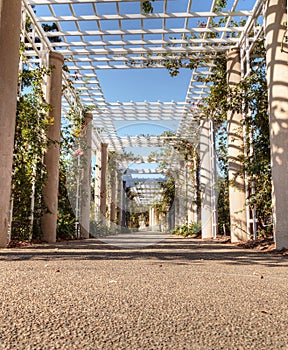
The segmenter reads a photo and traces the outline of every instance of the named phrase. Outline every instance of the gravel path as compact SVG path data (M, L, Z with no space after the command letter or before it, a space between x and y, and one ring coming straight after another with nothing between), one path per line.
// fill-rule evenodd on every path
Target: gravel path
M0 318L0 349L48 349L153 350L164 349L183 350L254 349L261 350L288 349L288 258L279 255L235 248L229 245L182 238L169 237L159 243L139 249L123 248L112 246L95 239L83 241L62 242L52 246L46 245L0 250Z

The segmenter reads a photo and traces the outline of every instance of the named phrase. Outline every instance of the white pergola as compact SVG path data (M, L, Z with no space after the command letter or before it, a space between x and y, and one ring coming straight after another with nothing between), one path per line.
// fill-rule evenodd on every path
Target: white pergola
M82 104L97 107L93 113L95 127L105 129L101 137L112 149L121 146L121 138L117 136L117 128L114 121L156 121L179 120L178 132L180 135L186 125L187 114L190 120L199 114L198 103L209 93L209 84L200 82L197 78L211 74L213 59L217 53L223 53L234 47L241 47L243 56L249 57L249 50L257 37L262 33L262 19L264 0L239 0L227 1L227 7L221 11L217 10L217 1L208 0L203 2L188 0L183 1L169 0L157 0L153 2L154 12L147 14L143 13L142 6L143 1L135 0L118 1L108 0L23 0L23 4L31 17L35 28L28 36L37 36L41 39L38 45L31 39L31 46L35 48L26 52L29 57L42 59L45 51L54 50L62 54L70 71L66 77L72 81ZM106 101L98 77L99 70L114 69L130 69L163 68L167 59L182 59L184 63L192 60L195 64L191 72L191 79L185 101L157 102L125 102L117 101L110 103ZM41 25L55 23L56 30L49 32L44 32ZM246 20L245 25L239 26L234 24L240 20ZM60 38L62 42L50 42L55 37ZM68 107L67 97L64 102L64 108ZM35 6L34 11L30 6ZM211 60L204 62L206 58Z
M154 9L153 13L143 13L142 5L143 1L135 0L120 1L116 0L23 0L23 31L25 26L25 19L30 16L32 29L27 35L29 49L25 53L31 64L37 62L44 63L49 51L56 51L64 56L69 73L62 73L66 87L62 102L64 114L76 102L84 106L93 106L94 146L99 148L99 143L107 143L109 150L124 154L126 148L141 147L163 147L164 137L153 134L152 129L150 135L120 136L117 127L117 122L127 122L132 123L143 122L148 123L177 121L177 127L173 131L177 136L197 142L198 137L197 130L199 114L199 105L209 92L209 82L203 82L198 78L210 76L215 56L235 47L239 47L241 51L243 70L245 75L245 65L249 60L249 53L256 39L261 35L264 0L228 0L225 8L219 10L217 0L202 1L200 5L198 0L157 0L152 3ZM99 70L160 68L164 69L169 60L182 61L184 66L191 68L191 77L185 100L168 102L156 101L125 102L121 101L107 102L104 95L98 75ZM46 32L42 29L45 24L54 24L55 31ZM140 157L137 162L147 162L147 157ZM53 42L55 38L61 38L60 42ZM235 25L241 20L244 26ZM147 197L151 191L147 189Z

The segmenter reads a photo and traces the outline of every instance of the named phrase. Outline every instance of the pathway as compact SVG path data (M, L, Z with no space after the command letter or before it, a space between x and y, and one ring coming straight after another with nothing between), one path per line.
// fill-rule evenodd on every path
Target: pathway
M95 239L21 248L0 250L0 349L43 349L155 350L162 349L183 350L254 349L261 350L288 349L288 258L279 255L235 248L229 245L182 238L168 237L157 244L138 249L128 247L122 248L110 245Z

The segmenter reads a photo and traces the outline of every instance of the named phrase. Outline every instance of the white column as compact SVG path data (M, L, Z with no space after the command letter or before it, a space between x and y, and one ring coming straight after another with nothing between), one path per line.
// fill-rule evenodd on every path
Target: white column
M91 190L91 166L92 156L91 152L92 144L92 125L93 117L91 113L87 113L85 117L85 136L86 136L84 148L83 160L84 164L82 184L81 189L81 217L80 221L81 229L81 238L89 238L90 224L90 212Z
M43 236L43 240L49 243L56 242L57 217L58 203L59 166L60 150L61 111L62 87L62 66L64 62L64 57L60 54L52 51L49 56L49 64L52 68L52 72L48 78L46 101L53 107L49 113L51 119L53 119L53 123L48 126L47 135L49 142L45 156L44 162L47 170L47 177L43 192L43 198L45 206L46 206L45 211L41 219L41 228Z
M179 184L180 180L179 181L180 176L181 175L179 175L175 182L175 190L174 207L174 212L175 222L175 226L179 226L181 225L180 214L180 193L181 189L180 188L181 184Z
M150 226L152 231L155 230L155 208L153 207L151 207L149 211L149 226Z
M116 194L117 188L116 163L115 159L111 159L110 179L110 221L115 224L116 218Z
M108 144L106 144L102 143L101 148L101 177L100 196L100 212L101 220L105 220L106 216L106 207L107 191L106 186L107 164L107 152Z
M117 223L121 228L122 220L122 208L123 204L122 201L123 193L123 189L122 174L119 172L116 173L117 177Z
M188 161L186 165L187 191L187 221L188 225L189 225L194 222L194 208L193 203L194 197L193 188L194 190L193 173L193 163L192 161Z
M267 52L266 56L267 68L268 99L270 122L271 166L272 164L272 195L274 234L276 249L288 248L288 151L288 55L287 32L285 32L287 24L287 0L268 0L266 14L266 46Z
M100 150L97 149L95 153L96 162L95 169L95 176L94 195L94 219L97 223L100 219L100 196L101 176L101 157L100 159L101 154Z
M210 119L206 118L202 118L200 122L200 177L201 199L201 222L202 238L213 238L212 229L212 215L211 188L212 179L211 164L210 137Z
M196 156L196 150L195 153L193 161L193 220L196 224L197 223L201 220L199 220L198 209L200 210L200 208L198 208L198 199L199 185L198 162L198 153ZM198 151L198 146L197 148L197 153Z
M215 141L214 122L212 119L210 122L210 150L211 172L211 197L212 219L212 234L213 238L216 238L218 233L218 193L216 189L217 178L216 161Z
M115 171L112 171L111 175L111 179L110 194L110 227L114 229L115 229L116 217L116 196L117 186L115 174Z
M231 242L244 241L248 239L247 228L246 205L246 199L244 175L244 169L242 164L238 157L244 154L244 142L242 122L242 114L232 111L228 111L227 116L228 149L228 165L229 187L230 219ZM240 54L239 49L231 49L227 55L227 81L230 87L233 88L241 81L241 73Z
M179 177L179 223L182 227L186 222L186 212L187 208L186 197L186 187L185 168L185 163L182 159L180 162Z
M19 60L20 33L21 11L21 0L0 0L0 91L0 180L0 247L5 247L9 241L10 205L12 170L15 127L17 92Z
M121 202L122 206L121 204L121 225L124 229L127 225L126 224L126 217L127 199L125 191L126 182L124 181L122 181L122 187L121 191L122 195Z

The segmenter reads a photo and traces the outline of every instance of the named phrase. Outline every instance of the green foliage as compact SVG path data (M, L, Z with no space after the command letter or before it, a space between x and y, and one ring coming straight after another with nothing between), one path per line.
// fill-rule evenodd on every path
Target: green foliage
M129 229L138 229L140 224L140 221L144 221L145 223L149 223L149 211L134 212L133 209L134 209L133 206L132 206L127 214L127 219L128 225L127 225ZM138 207L134 208L137 209L137 208Z
M226 234L230 233L230 223L229 200L229 191L228 168L228 151L227 128L227 124L226 120L222 122L221 121L223 114L218 120L218 126L216 130L216 145L218 162L219 172L220 173L216 187L218 194L218 234Z
M180 68L187 68L192 69L196 67L199 61L192 58L190 54L183 53L179 55L178 53L176 54L170 53L168 54L162 53L154 55L148 54L141 54L141 55L145 61L144 66L147 67L151 67L161 65L167 69L172 78L178 75L180 71ZM127 62L128 65L133 67L139 64L143 64L142 60L134 60L132 59ZM175 44L171 43L170 46L175 46ZM169 38L172 40L174 38Z
M171 176L169 176L166 181L161 183L161 186L163 190L163 199L161 205L161 210L162 212L169 211L173 204L175 196L175 181L173 177Z
M101 221L99 222L93 221L91 222L90 223L90 233L92 237L103 237L115 234L116 233L118 233L114 230L108 227L106 223Z
M155 55L160 57L156 60L149 59L149 56L146 56L146 66L150 67L154 65L159 63L165 67L168 71L171 77L176 77L179 73L181 68L191 69L191 70L195 68L203 62L207 62L206 54L198 54L198 58L196 59L189 53L174 53L164 54L162 53ZM219 33L211 33L194 33L189 36L185 36L184 39L188 41L188 42L185 46L189 48L189 41L193 41L193 39L208 38L215 38L219 36ZM214 12L219 12L223 10L227 5L227 0L215 0ZM208 27L214 27L226 23L227 18L222 18L216 22L211 20ZM205 28L207 23L199 20L198 25L199 28ZM177 43L172 43L175 38L171 37L170 40L172 41L168 46L172 47L176 47ZM134 60L133 62L129 62L129 64L134 65L137 63ZM150 3L151 4L148 0L143 3ZM149 4L146 5L150 8Z
M220 179L219 180L217 185L218 197L218 234L222 235L226 234L225 235L230 233L230 222L229 201L229 197L228 182L228 178L227 174L224 178Z
M160 185L163 190L161 203L157 205L157 209L163 213L167 213L172 207L175 197L175 180L176 182L180 171L176 169L171 170L170 166L166 160L168 160L174 150L176 151L183 163L187 167L187 171L191 173L191 178L194 177L193 182L195 186L194 191L196 191L196 203L199 207L200 199L200 193L199 186L196 185L199 181L199 154L194 143L187 139L186 138L176 137L176 134L169 131L166 131L161 135L165 146L159 152L151 152L149 156L150 161L156 160L161 164L159 169L164 170L167 178L165 182L160 183ZM195 165L197 169L194 169ZM193 133L192 129L191 133Z
M195 59L195 55L188 53L174 53L170 52L169 54L162 53L156 54L142 54L143 60L135 60L131 59L126 63L131 66L135 66L138 64L143 65L146 67L151 67L161 65L164 67L166 67L172 77L178 76L181 68L195 69L202 62L208 62L205 52L204 54L198 53L197 55L197 59ZM190 46L189 41L193 42L193 39L210 38L215 38L219 37L219 33L214 32L208 33L201 32L197 33L193 33L190 35L186 35L183 39L188 41L184 46L188 47ZM144 0L146 1L142 1L142 11L146 14L153 13L153 9L152 2L155 0L148 1ZM227 0L215 0L214 12L221 12L227 5ZM209 27L215 27L219 25L224 25L227 21L229 17L221 17L218 21L212 20L209 21ZM178 47L178 43L172 41L177 39L174 37L170 37L170 43L166 46L173 47ZM203 21L198 21L198 28L206 28L207 23ZM233 22L233 26L238 24Z
M198 76L198 81L209 83L210 92L207 98L198 105L206 117L211 118L215 121L217 146L217 152L220 170L218 206L219 221L218 225L219 232L224 234L224 227L229 233L229 193L227 143L227 112L230 111L244 114L243 122L247 135L245 147L248 150L247 155L240 156L238 160L243 164L245 172L248 177L248 196L247 201L250 207L256 209L258 224L258 233L262 235L270 234L271 228L270 222L271 218L271 173L269 143L269 124L267 108L267 94L265 52L263 42L258 42L250 55L250 59L251 73L234 88L229 87L227 83L226 64L226 56L220 53L213 60L214 66L209 77ZM167 68L171 77L179 74L181 68L188 68L192 69L203 63L207 62L206 56L199 56L197 60L190 58L189 54L179 55L170 54L155 60L146 57L147 67L156 64L161 64ZM186 161L194 158L193 147L185 140L179 140L172 146L183 156ZM208 38L217 38L219 33L196 33L186 40L204 37ZM214 8L214 12L221 12L227 5L227 0L216 0ZM228 18L224 17L217 21L212 19L209 23L209 27L213 27L226 24ZM228 27L245 25L245 19L237 22L231 21ZM199 21L198 28L205 28L207 23ZM170 46L176 46L172 37ZM234 37L240 34L232 33ZM151 154L152 158L157 156ZM248 152L253 149L252 153Z
M215 12L219 12L223 10L223 7L224 9L227 5L227 0L216 0L215 3L214 10Z
M212 75L208 78L202 79L211 84L209 94L205 100L202 105L202 110L207 118L211 118L211 114L212 115L216 125L217 126L221 125L227 119L228 102L227 97L230 91L227 83L226 68L226 57L220 54L219 53L214 61L214 66L211 71Z
M50 106L46 103L43 92L43 86L44 80L51 72L52 68L39 67L38 65L27 67L24 52L32 49L27 47L28 39L25 39L20 45L20 53L23 64L22 71L19 75L19 84L16 116L15 137L13 170L12 183L12 193L13 203L11 240L25 240L38 239L41 237L40 226L40 218L45 210L47 209L42 201L42 191L46 176L46 170L43 162L48 142L46 134L48 126L54 123L53 118L49 118ZM58 30L57 24L54 23L50 24L43 24L42 26L45 32ZM25 30L27 34L33 31L33 25L31 19L27 16L25 24ZM50 40L56 42L60 42L61 38L55 37ZM40 39L36 37L34 42L39 43Z
M184 161L193 161L196 156L197 158L197 144L187 137L176 136L176 134L171 132L164 132L162 135L167 138L164 138L164 144L171 147L172 148L177 151L177 152ZM194 127L190 127L191 135L196 138L197 134L197 132ZM188 132L190 130L187 130L187 134Z
M191 58L189 54L181 54L179 57L179 54L174 54L175 57L173 57L173 54L168 56L167 54L160 54L165 57L168 57L163 60L162 59L162 64L168 71L171 77L174 77L178 75L180 71L180 68L183 68L194 69L197 65L198 64L196 60Z
M22 88L22 92L17 102L17 107L13 171L12 184L13 206L12 231L12 239L17 240L27 240L39 234L39 229L36 228L43 210L43 204L41 199L43 186L46 172L43 164L43 160L48 141L46 135L47 127L54 121L48 118L50 107L46 102L44 98L42 89L43 79L50 74L50 69L37 67L32 71L25 68L20 75L20 79ZM34 220L31 219L34 215Z
M251 208L255 208L257 217L259 235L270 235L272 230L271 222L272 210L271 193L272 189L271 180L270 145L269 127L268 104L266 73L266 67L264 42L260 41L254 50L251 63L252 70L250 75L242 81L239 87L242 92L245 104L244 109L247 113L245 119L244 124L250 136L246 141L246 150L252 148L252 152L248 152L247 156L243 160L246 172L251 180L249 184L249 194L248 203Z
M46 32L55 32L59 31L58 25L56 23L48 24L43 23L42 26L43 30ZM49 41L53 43L55 43L62 42L62 41L61 37L57 36L51 36L50 38L49 36Z
M142 9L143 13L148 14L153 13L153 9L154 11L152 4L153 1L154 3L154 0L148 1L150 0L144 0L142 3Z
M54 22L55 23L42 23L41 25L44 31L47 32L55 32L59 31L59 29L58 24ZM32 23L33 23L30 17L27 16L26 19L25 26L25 30L27 33L32 32ZM55 43L62 42L62 41L61 37L57 36L55 36L49 38L50 42ZM32 8L35 14L36 14L36 12L35 5L31 5ZM35 42L40 43L40 39L36 37Z
M197 148L194 143L189 140L185 138L179 138L169 139L170 136L175 137L175 134L168 132L163 133L167 137L166 141L164 138L164 143L175 149L185 163L190 163L189 170L196 178L193 179L194 184L199 183L198 179L199 167L200 160L199 155ZM169 177L166 183L162 184L165 186L163 200L164 198L164 206L167 202L168 208L170 208L174 201L175 193L175 178ZM195 186L197 187L193 189L196 191L197 204L199 207L200 193L199 186ZM196 166L196 169L193 168Z
M67 171L65 160L63 157L60 160L59 183L58 204L57 227L57 238L64 239L71 239L76 238L76 219L75 214L72 208L67 189L67 184L66 169Z
M247 202L251 209L255 207L258 224L258 234L263 235L269 235L273 226L269 225L272 213L271 204L271 178L269 128L267 97L265 51L262 40L255 47L252 53L250 62L251 70L250 74L243 79L238 86L233 89L229 88L226 81L226 58L219 56L216 60L216 65L213 69L213 74L208 82L212 82L209 95L205 100L202 109L207 117L212 116L216 122L217 132L217 151L221 177L221 181L218 186L220 190L218 200L218 222L219 233L223 232L223 224L229 231L228 161L227 152L227 141L226 118L228 110L243 113L244 117L242 123L246 130L247 137L245 146L247 151L247 155L243 155L238 159L243 165L249 180L248 187L249 192Z
M171 233L176 235L180 235L184 237L192 237L190 236L196 237L201 236L201 223L196 223L194 222L190 224L186 224L182 226L177 226Z
M57 237L66 239L73 238L77 238L78 233L77 228L82 223L79 223L80 216L81 200L85 200L85 197L89 194L82 188L83 172L87 165L87 158L86 154L87 148L87 138L86 140L87 123L86 114L98 107L93 105L82 106L80 101L76 100L62 119L60 165L60 175L58 201L58 218ZM73 81L69 80L67 85L62 88L63 92L68 88L74 90ZM64 63L63 70L69 73L69 68Z
M66 114L62 119L62 125L60 145L61 150L60 157L60 171L58 201L58 218L57 237L64 239L77 238L76 225L79 225L79 215L78 208L81 204L81 198L84 199L87 194L81 187L81 185L83 170L87 165L87 160L85 154L87 149L86 134L87 126L85 117L87 113L96 108L93 106L87 106L83 108L80 103L75 103L75 105L70 107ZM74 89L71 81L71 85L70 88ZM64 67L64 71L68 68ZM80 198L78 203L78 198Z
M76 197L83 195L78 192L77 182L77 178L81 176L81 170L85 166L86 162L84 155L85 151L85 130L86 126L85 121L85 112L77 105L70 108L62 122L61 140L60 145L61 149L60 162L59 187L58 202L58 216L57 237L64 239L71 238L76 238Z

